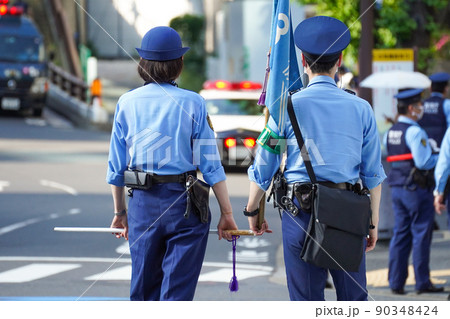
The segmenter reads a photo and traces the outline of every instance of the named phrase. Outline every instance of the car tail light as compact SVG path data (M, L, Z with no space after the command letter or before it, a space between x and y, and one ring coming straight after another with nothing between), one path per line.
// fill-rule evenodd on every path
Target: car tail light
M255 90L262 89L262 85L259 83L248 81L245 81L237 83L238 89L247 90Z
M244 139L244 145L248 148L253 148L255 146L256 142L254 138L248 138Z
M18 7L12 6L14 7L9 7L5 4L2 4L0 1L0 15L12 15L16 16L24 14L23 13L23 9L22 7Z
M236 139L232 138L226 138L224 142L225 146L228 148L232 148L236 146Z
M209 89L226 90L230 90L232 87L232 83L227 81L219 80L217 81L206 81L203 86L204 89Z
M204 89L217 90L257 90L262 89L262 85L260 83L248 81L235 82L231 82L222 80L217 80L215 81L206 81L203 86Z

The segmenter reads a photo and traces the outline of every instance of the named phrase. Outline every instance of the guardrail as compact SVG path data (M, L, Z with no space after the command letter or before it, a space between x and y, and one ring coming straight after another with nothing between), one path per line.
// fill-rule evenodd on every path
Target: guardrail
M87 94L89 87L83 80L73 75L52 63L53 62L48 62L49 78L50 81L55 84L69 95L87 103L88 101L88 94Z

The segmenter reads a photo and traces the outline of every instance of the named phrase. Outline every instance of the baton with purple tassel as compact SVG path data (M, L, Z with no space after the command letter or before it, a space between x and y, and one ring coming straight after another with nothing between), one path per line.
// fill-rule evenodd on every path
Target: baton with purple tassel
M236 274L236 245L237 239L241 236L253 236L256 234L251 230L225 230L232 235L232 243L233 275L229 285L230 292L237 292L239 288L238 282ZM63 232L83 232L106 233L120 233L124 230L121 228L97 227L54 227L54 231ZM216 234L219 232L216 230L209 230L210 234ZM261 220L264 221L264 215ZM260 207L260 213L261 211L261 205ZM264 208L262 213L264 214Z

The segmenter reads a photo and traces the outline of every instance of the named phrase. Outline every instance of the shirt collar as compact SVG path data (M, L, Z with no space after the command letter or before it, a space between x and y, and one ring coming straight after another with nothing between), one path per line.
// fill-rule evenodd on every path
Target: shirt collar
M309 87L312 85L319 83L326 83L331 84L336 87L337 87L336 82L331 77L322 75L321 75L314 77L309 83L307 87Z
M435 97L443 97L443 94L439 92L431 92L430 96Z
M398 122L406 123L409 124L418 126L417 122L403 115L400 115L398 118Z

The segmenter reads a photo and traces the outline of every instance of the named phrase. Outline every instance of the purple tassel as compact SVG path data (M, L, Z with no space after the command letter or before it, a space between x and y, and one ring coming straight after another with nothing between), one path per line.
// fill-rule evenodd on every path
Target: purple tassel
M260 99L259 97L258 105L265 105L266 92L264 90L261 94Z
M263 87L261 95L258 102L258 105L265 105L266 92L267 88L267 84L270 71L270 50L267 56L267 63L266 70Z
M230 282L229 287L230 291L233 292L237 292L239 288L238 281L236 275L236 244L237 238L240 236L232 236L232 240L233 256L233 276Z

